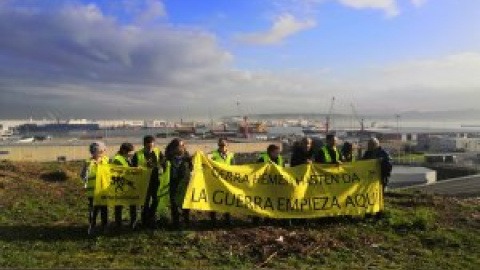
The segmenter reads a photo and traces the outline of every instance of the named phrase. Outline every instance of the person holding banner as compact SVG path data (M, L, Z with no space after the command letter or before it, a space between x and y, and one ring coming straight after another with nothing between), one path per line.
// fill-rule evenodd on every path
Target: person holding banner
M304 137L300 142L296 142L293 147L292 152L292 154L290 162L290 166L293 167L298 165L307 164L311 164L314 159L314 154L312 146L313 144L312 139L308 137Z
M167 146L165 151L166 159L166 168L170 177L170 201L172 224L174 228L180 228L180 214L179 210L181 209L185 224L188 225L190 221L189 216L189 209L183 209L183 203L193 167L192 159L185 148L184 141L178 138L174 138Z
M130 143L122 143L118 152L114 157L111 163L118 166L128 167L132 167L132 159L135 153L134 150L134 146ZM130 227L135 230L137 221L137 209L136 205L130 205L129 212L130 210ZM114 210L115 218L115 223L119 228L122 224L122 216L123 206L115 206L115 212Z
M379 159L381 167L381 174L382 188L384 193L389 180L393 166L392 163L392 159L387 151L382 148L378 139L373 137L368 141L367 150L362 159L366 160L371 159Z
M163 171L164 157L159 148L155 147L155 137L148 135L143 138L143 143L144 147L135 153L132 160L132 167L142 167L151 168L152 171L143 208L141 215L142 220L142 224L153 227L155 227L156 218L155 216L159 202L157 195L160 184L159 176Z
M228 143L227 138L219 138L218 143L218 149L212 152L209 156L212 160L216 162L221 163L228 165L235 165L235 157L234 153L233 153L228 150ZM213 211L209 213L212 223L215 224L217 219L216 216L216 212ZM231 217L230 213L226 213L224 215L226 225L231 223Z
M90 155L91 153L91 158L85 161L84 165L81 172L81 177L84 181L87 194L88 202L88 208L89 224L88 233L89 235L93 234L96 224L96 220L99 212L100 212L101 218L102 231L105 230L106 226L108 222L108 210L107 206L94 205L93 202L94 195L96 183L97 167L98 165L109 164L109 158L105 155L106 147L104 143L99 141L94 143L90 144L89 149Z
M341 154L343 157L345 162L353 162L357 159L356 158L354 154L354 144L349 142L344 142L344 143L341 150Z
M267 152L265 153L260 154L259 158L256 163L267 163L271 162L279 166L284 167L286 167L284 163L283 158L280 154L280 148L279 146L274 144L270 144L267 148ZM260 222L260 217L256 216L252 217L252 219L253 225L258 225ZM267 223L271 222L272 219L268 218L266 218L263 220ZM285 225L287 225L291 224L291 220L287 220Z
M340 152L337 148L337 144L338 140L336 136L333 134L328 134L326 137L326 145L322 147L315 161L322 164L334 164L341 165L342 163L343 158Z
M279 166L284 167L284 163L283 158L280 154L280 148L279 146L274 144L270 144L267 149L267 153L262 153L257 161L257 163L266 163L271 162Z

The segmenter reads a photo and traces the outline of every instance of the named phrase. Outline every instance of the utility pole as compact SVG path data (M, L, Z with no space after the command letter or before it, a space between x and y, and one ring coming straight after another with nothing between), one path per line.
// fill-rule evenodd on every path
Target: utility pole
M401 118L400 114L397 114L395 115L396 119L396 124L397 134L400 135L400 125L399 127L400 118Z
M240 104L239 100L236 101L237 113L238 117L242 117L241 111L240 108Z
M397 114L395 115L396 119L396 127L399 140L398 149L398 153L401 154L402 150L402 136L400 132L400 124L399 126L400 118L401 117L400 114Z
M209 108L208 113L209 114L210 126L211 130L215 129L214 128L214 121L212 115L211 108Z

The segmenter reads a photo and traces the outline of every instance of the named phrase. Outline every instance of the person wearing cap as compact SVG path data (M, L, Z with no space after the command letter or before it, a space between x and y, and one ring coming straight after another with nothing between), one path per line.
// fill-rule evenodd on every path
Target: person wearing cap
M228 142L227 138L219 138L218 143L218 149L210 153L209 157L214 161L220 163L228 165L234 165L235 163L235 157L234 153L229 151L228 148ZM231 223L231 214L229 213L225 213L224 217L226 225ZM211 221L215 224L217 219L216 216L216 212L213 211L209 213Z
M157 194L160 184L159 176L163 171L164 161L164 157L159 148L155 147L155 137L148 135L143 138L143 148L136 152L132 159L132 167L140 167L151 168L152 171L143 208L141 215L142 220L142 224L152 227L156 227L156 213L159 202Z
M367 147L367 151L364 153L363 160L376 159L380 159L381 171L382 191L384 192L389 180L393 166L392 163L392 159L387 151L382 148L378 139L374 137L369 139Z
M338 139L337 138L334 134L328 134L326 137L326 145L322 147L315 161L318 163L325 164L334 164L341 165L342 163L343 158L340 152L337 148Z
M130 143L122 143L118 152L113 158L112 163L114 165L126 167L132 167L132 159L134 154L135 154L134 150L134 146ZM132 229L136 229L137 213L137 205L130 205L130 226ZM122 224L122 216L123 206L115 206L114 213L116 226L120 227Z
M84 181L88 200L88 213L89 223L88 234L93 234L96 226L96 221L99 211L101 216L101 220L102 230L105 230L106 226L108 222L108 210L107 206L101 205L94 206L93 204L96 181L97 169L98 165L105 165L109 163L109 158L105 155L106 147L104 143L99 141L93 143L89 145L89 150L91 157L85 161L83 168L81 172L81 177Z

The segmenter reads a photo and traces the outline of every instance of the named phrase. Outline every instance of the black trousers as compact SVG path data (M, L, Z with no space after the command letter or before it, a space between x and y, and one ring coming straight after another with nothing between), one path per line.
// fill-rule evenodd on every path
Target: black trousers
M107 206L94 206L93 203L93 197L88 197L88 205L89 221L90 225L95 226L98 213L100 213L102 226L103 226L107 225L108 221L108 210Z
M177 204L176 199L177 192L179 183L175 181L171 181L170 184L170 201L171 215L172 223L175 227L180 225L180 209L182 206ZM190 220L190 210L188 209L181 209L183 218L185 223L185 224L189 224Z
M148 187L145 202L143 207L142 216L142 223L147 223L152 222L154 221L156 212L159 204L157 195L160 183L158 179L158 177L155 178L157 179L151 179Z
M121 225L122 221L122 216L123 206L115 206L114 212L115 216L115 222L117 225ZM136 205L131 205L129 206L130 218L130 224L134 224L137 219L137 209Z

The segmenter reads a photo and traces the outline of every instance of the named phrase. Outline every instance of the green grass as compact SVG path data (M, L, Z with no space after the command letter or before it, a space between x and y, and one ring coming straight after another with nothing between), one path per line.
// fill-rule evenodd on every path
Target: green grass
M244 217L236 217L234 226L211 228L205 213L195 213L193 225L182 231L174 231L165 226L154 231L146 229L134 232L127 228L117 229L110 227L106 233L91 237L86 234L87 228L86 214L87 206L81 182L77 175L80 168L79 163L18 163L0 162L0 268L59 268L63 267L88 268L194 268L223 269L238 268L339 269L480 269L480 199L451 198L409 193L389 193L386 198L386 211L383 219L367 218L342 218L311 220L306 224L284 227L278 225L253 227Z

